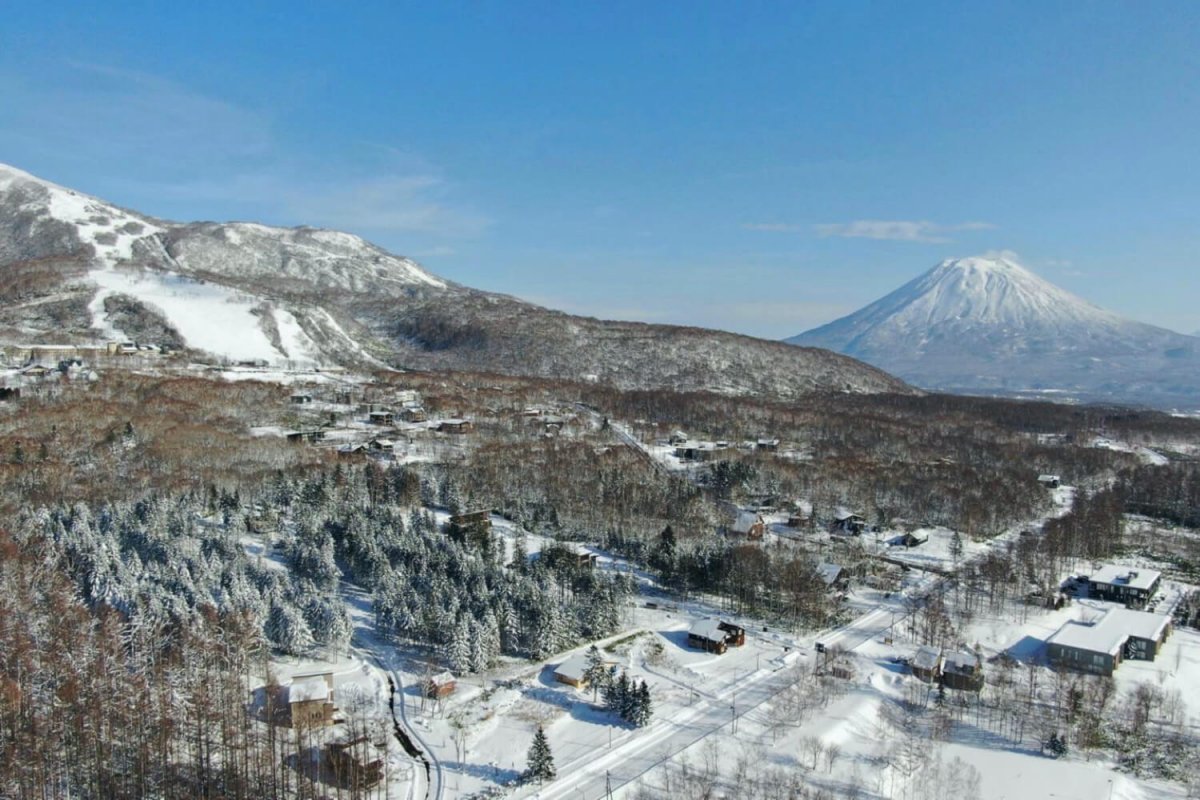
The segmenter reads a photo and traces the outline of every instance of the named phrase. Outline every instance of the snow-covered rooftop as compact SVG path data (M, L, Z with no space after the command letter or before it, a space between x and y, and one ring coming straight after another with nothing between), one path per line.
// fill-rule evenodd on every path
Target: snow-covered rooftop
M1115 655L1130 636L1153 640L1157 640L1172 619L1165 615L1113 607L1106 611L1100 618L1089 621L1070 620L1046 640L1047 644L1053 644L1101 653Z
M588 668L588 660L586 654L578 654L569 658L560 664L554 671L554 675L573 681L578 682L582 681Z
M1161 572L1151 569L1133 567L1121 565L1106 565L1088 578L1092 583L1105 584L1147 590L1161 577Z
M937 667L940 657L940 651L934 648L923 646L918 648L910 662L911 667L918 669L932 670Z
M816 565L816 570L823 582L827 585L831 585L837 581L842 572L842 568L835 564L824 562Z
M309 701L327 700L329 696L329 688L324 678L312 678L288 685L288 703L295 703Z
M691 627L688 634L716 642L725 640L726 634L720 627L721 620L714 618L706 618L708 619L697 620Z
M748 534L753 526L762 520L760 515L751 511L739 511L731 529L736 533L743 534Z

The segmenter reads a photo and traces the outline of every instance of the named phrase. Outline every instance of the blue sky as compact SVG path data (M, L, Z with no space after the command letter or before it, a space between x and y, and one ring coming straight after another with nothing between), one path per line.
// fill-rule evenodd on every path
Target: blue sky
M1200 8L1197 3L494 3L134 3L10 4L0 31L0 161L158 217L318 225L350 230L462 283L590 315L717 327L782 338L852 311L946 258L1007 248L1044 277L1119 313L1187 332L1200 330Z

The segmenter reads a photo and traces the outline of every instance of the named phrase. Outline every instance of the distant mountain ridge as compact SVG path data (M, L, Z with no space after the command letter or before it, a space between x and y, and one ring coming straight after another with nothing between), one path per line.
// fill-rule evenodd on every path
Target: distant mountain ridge
M219 359L421 369L461 369L608 383L622 388L702 390L790 399L815 391L912 392L911 387L877 369L837 354L716 331L576 317L456 284L350 234L312 228L278 228L252 223L176 223L138 214L0 164L0 343L81 343L127 338L160 343Z
M1125 318L1094 305L1037 276L1007 254L947 260L880 299L851 314L786 340L790 343L831 349L876 365L923 388L950 391L1064 395L1086 400L1107 400L1168 406L1200 404L1200 339Z

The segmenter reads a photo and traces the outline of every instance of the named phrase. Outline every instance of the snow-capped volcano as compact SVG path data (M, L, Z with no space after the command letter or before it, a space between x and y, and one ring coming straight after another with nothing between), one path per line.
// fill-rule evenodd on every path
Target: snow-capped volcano
M250 223L177 223L139 214L0 164L0 345L79 344L129 340L188 352L192 358L319 365L468 370L602 382L626 388L661 388L746 393L789 399L814 391L909 392L913 389L877 369L833 353L715 331L606 321L569 316L501 295L471 289L433 275L412 260L392 254L351 234L305 227L282 228Z
M1044 280L1006 254L948 260L859 311L792 338L790 343L829 348L866 361L926 388L969 391L1066 392L1087 398L1175 403L1200 396L1200 339L1124 318L1092 304Z

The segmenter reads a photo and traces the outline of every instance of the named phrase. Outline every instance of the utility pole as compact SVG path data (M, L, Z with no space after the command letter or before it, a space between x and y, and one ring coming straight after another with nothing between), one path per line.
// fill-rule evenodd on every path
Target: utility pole
M611 774L609 770L606 770L606 786L605 793L606 800L613 800L613 793L611 781Z

